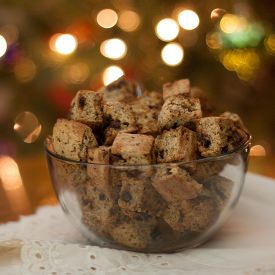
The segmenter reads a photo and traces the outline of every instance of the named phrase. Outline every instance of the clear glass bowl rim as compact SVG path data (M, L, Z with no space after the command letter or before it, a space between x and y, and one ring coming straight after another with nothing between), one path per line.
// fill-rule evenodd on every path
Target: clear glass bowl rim
M108 164L96 163L92 163L81 161L71 160L56 154L51 151L48 147L49 141L49 137L46 138L44 144L46 153L52 157L60 161L63 161L67 163L83 165L95 165L105 167L121 168L132 167L130 168L139 167L157 167L178 165L189 165L195 163L200 163L204 162L213 161L224 160L237 153L243 152L246 149L250 147L252 138L251 135L247 134L247 139L232 151L231 152L222 154L218 156L212 157L208 157L194 160L186 162L171 162L167 163L149 164L136 164L118 165Z

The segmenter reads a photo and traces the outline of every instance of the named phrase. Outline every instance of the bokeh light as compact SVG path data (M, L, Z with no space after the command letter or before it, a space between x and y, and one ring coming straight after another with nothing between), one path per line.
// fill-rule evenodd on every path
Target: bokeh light
M219 32L211 32L213 33L208 33L206 36L206 43L209 48L214 50L221 49L222 47L222 40L221 36Z
M249 155L251 156L262 157L266 156L266 152L265 148L261 145L255 145L253 146L252 146L250 150L250 154Z
M127 47L124 41L120 39L116 38L112 38L114 39L109 39L102 42L100 46L100 51L102 55L106 57L111 59L118 60L122 58L126 55L127 51Z
M51 49L52 50L60 54L64 55L68 55L73 53L76 49L78 44L77 40L73 35L69 34L56 34L52 36L50 40L49 45Z
M210 15L211 20L215 22L221 19L226 12L226 10L221 8L217 8L213 10L212 11Z
M159 39L165 41L171 41L175 39L178 35L179 33L179 29L178 25L176 21L170 18L164 18L158 22L155 28L155 32Z
M118 66L113 65L106 68L103 73L103 81L104 85L107 85L111 83L119 78L124 75L124 73L122 69Z
M118 16L116 12L114 10L110 9L102 9L97 15L96 19L98 24L103 28L111 28L116 25L116 24L118 20Z
M170 66L175 66L179 65L182 61L184 56L184 51L182 47L179 43L169 43L165 46L164 46L161 52L161 56L164 63Z
M21 187L23 183L22 180L17 163L16 164L15 160L8 156L1 156L0 159L0 177L2 184L3 188L7 191L10 191L15 190Z
M35 142L40 135L42 128L41 124L37 118L33 113L29 112L26 111L21 113L16 117L14 126L13 128L16 133L20 136L25 143L31 143Z
M131 10L125 10L120 13L119 14L118 21L118 25L123 31L130 32L134 31L139 27L140 23L140 16L135 12Z
M196 29L199 25L200 22L198 14L192 10L182 10L178 15L178 20L179 24L183 29L187 30L191 30Z
M90 70L87 64L82 62L79 62L74 64L65 66L64 68L63 75L63 80L68 83L76 84L80 84L84 82L89 77L90 71Z
M247 22L246 18L232 14L225 14L222 18L220 22L220 27L223 32L228 34L236 32L241 32L245 31L248 26L248 22Z
M264 44L266 49L269 54L274 55L275 55L275 34L272 34L270 35L265 39Z
M0 57L1 57L6 53L7 49L7 42L5 38L1 35L0 36Z
M260 65L260 58L256 51L253 49L235 49L233 50L229 50L224 52L220 55L220 59L225 68L230 71L235 71L240 79L245 80L243 81L248 81L252 79Z
M27 82L31 81L35 77L37 69L36 70L36 66L32 60L27 58L22 58L15 64L14 69L15 77L21 82Z

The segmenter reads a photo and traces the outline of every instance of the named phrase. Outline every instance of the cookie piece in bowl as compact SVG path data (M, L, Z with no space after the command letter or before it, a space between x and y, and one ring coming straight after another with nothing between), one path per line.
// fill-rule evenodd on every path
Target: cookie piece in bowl
M191 96L190 95L190 80L188 79L182 79L172 82L165 83L163 86L163 97L164 101L168 98L172 96L183 95L187 97Z
M96 147L98 144L96 139L93 133L91 128L84 124L72 120L62 119L58 119L54 126L53 131L52 140L54 149L57 154L66 158L77 161L86 161L87 157L87 152L88 148Z
M197 142L196 133L188 129L183 126L175 128L177 129L164 130L162 134L156 137L154 147L154 151L157 163L180 162L187 162L196 159Z
M198 142L198 149L200 153L203 157L211 157L220 155L220 154L232 151L237 147L241 145L242 141L247 138L247 134L242 130L235 127L234 123L231 119L220 117L206 117L200 119L196 121L196 127Z
M128 133L132 133L137 131L136 120L132 109L130 105L116 101L112 101L112 102L105 103L103 108L104 116L105 131L104 132L105 139L104 144L107 145L111 145L113 142L116 136L120 131Z
M149 164L153 163L152 153L154 141L154 137L147 135L137 134L119 133L116 138L111 148L111 152L113 156L113 164L120 165L140 165Z
M72 101L71 106L69 117L73 120L89 125L91 128L96 129L102 126L103 124L103 93L91 91L89 90L79 90L76 95Z
M158 119L158 124L161 129L168 129L177 127L182 125L183 126L191 121L193 121L202 117L202 113L201 109L200 100L196 98L189 98L182 95L178 95L176 96L172 96L167 99L164 103L160 112Z

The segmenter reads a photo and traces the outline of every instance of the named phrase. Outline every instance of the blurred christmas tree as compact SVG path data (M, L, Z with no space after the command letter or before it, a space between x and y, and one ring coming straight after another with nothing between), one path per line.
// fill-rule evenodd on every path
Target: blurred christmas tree
M273 28L275 4L265 1L258 2L252 1L122 1L118 0L108 1L84 0L85 1L43 0L36 2L31 1L1 0L0 16L0 154L7 151L28 152L41 148L45 136L51 132L51 127L55 119L66 114L71 98L78 89L96 89L124 74L133 79L141 81L146 88L161 91L162 83L184 77L190 78L193 84L202 87L222 109L228 109L240 113L257 141L271 150L275 148L273 136L275 131L274 101L275 97L273 72L275 67L275 32ZM22 130L22 121L27 117L32 125ZM37 141L31 146L21 141L23 135L25 142L33 142L38 135ZM25 110L36 115L32 117L29 113L16 117Z

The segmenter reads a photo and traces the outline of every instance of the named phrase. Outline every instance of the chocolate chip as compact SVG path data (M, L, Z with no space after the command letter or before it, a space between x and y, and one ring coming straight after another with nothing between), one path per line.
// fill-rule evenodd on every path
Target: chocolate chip
M99 200L101 200L101 201L106 199L106 195L104 193L100 193L99 196Z
M132 199L132 198L131 194L127 191L123 191L121 195L121 199L126 202L130 202Z
M78 103L79 108L83 109L86 103L86 99L84 97L80 97Z
M110 127L116 129L120 129L121 128L121 124L120 121L116 120L110 122Z

